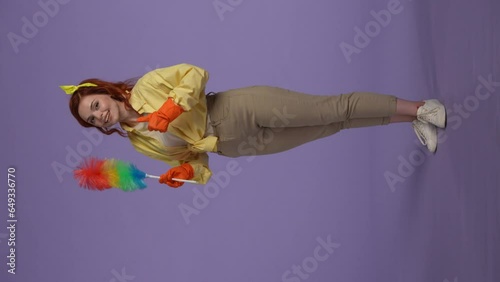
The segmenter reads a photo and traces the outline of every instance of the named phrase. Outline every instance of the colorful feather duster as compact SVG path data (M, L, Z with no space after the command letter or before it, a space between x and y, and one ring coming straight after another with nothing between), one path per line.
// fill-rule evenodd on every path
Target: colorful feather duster
M80 187L92 190L99 190L101 191L115 187L125 191L130 191L141 190L147 187L144 181L145 177L159 179L159 176L149 175L140 170L135 165L120 160L112 159L105 159L103 160L92 157L84 160L82 164L78 168L74 170L74 176ZM185 182L196 183L196 181L186 180L173 178L173 180Z

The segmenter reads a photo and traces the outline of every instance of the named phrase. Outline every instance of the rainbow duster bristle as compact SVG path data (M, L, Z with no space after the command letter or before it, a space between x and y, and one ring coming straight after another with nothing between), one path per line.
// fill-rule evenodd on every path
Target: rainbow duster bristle
M101 191L115 187L125 191L134 191L139 189L143 189L147 187L144 181L146 174L138 169L135 165L120 160L110 159L101 160L96 158L87 158L74 172L74 176L80 187L92 190L99 190Z

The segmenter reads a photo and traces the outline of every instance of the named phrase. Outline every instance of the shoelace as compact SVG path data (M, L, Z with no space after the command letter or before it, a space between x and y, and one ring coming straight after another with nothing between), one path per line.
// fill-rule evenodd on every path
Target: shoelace
M413 123L413 127L420 142L424 145L426 145L426 140L425 136L422 131L419 125L418 124L418 123L414 124Z
M419 115L419 118L424 120L428 122L430 122L430 120L429 116L438 114L439 108L436 107L431 110L426 111L428 112L422 113Z

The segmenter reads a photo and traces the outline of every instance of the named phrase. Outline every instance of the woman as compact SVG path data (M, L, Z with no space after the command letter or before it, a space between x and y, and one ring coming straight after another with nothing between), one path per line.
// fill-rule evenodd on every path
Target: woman
M209 77L207 70L189 64L181 64L149 72L134 83L128 82L111 83L97 79L86 79L77 86L60 86L68 94L72 94L69 105L72 114L83 127L95 127L106 135L117 133L128 138L138 152L167 163L173 167L160 177L160 182L173 187L180 187L183 183L171 179L176 178L196 181L202 184L207 183L211 175L208 163L208 152L231 157L278 153L333 134L345 128L365 127L400 122L411 122L419 139L431 152L435 152L437 145L437 127L445 128L446 115L444 106L436 100L417 102L407 101L393 96L364 92L356 92L335 96L308 95L276 87L264 86L254 86L205 95L205 86Z

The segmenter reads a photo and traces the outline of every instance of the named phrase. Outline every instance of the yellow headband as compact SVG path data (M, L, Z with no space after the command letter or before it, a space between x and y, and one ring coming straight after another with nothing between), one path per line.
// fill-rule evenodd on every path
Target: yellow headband
M70 95L74 93L76 91L81 87L94 87L98 85L91 83L84 83L77 86L73 85L63 85L59 87L67 94Z

